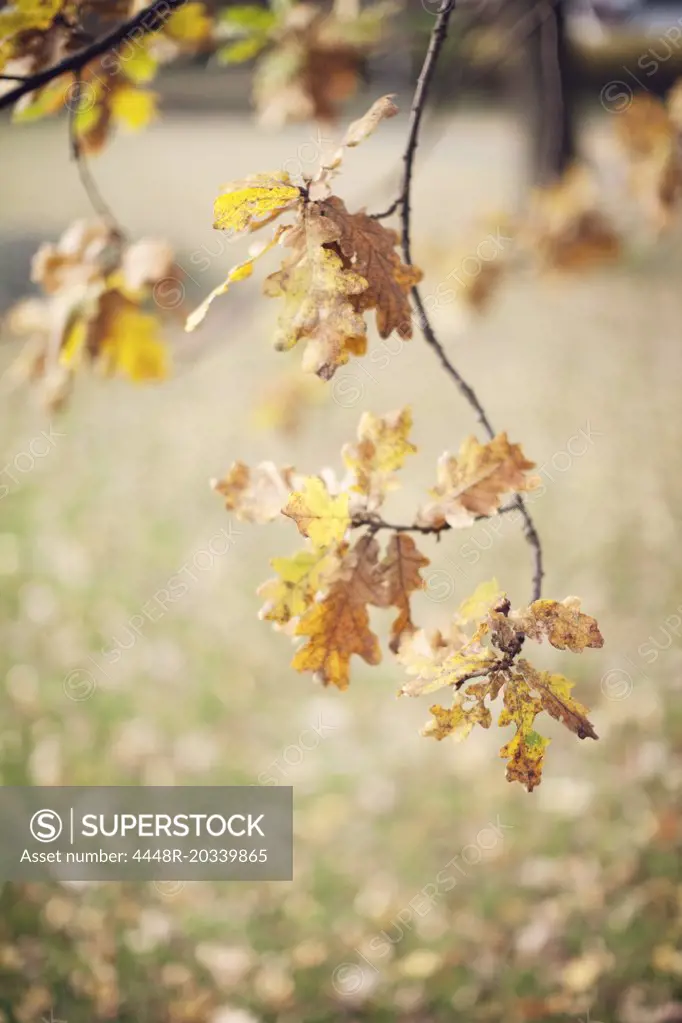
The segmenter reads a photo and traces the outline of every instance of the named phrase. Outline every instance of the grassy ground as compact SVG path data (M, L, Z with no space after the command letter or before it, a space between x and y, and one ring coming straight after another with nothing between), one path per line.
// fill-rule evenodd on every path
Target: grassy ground
M254 784L267 772L295 790L295 880L291 883L65 887L5 884L0 897L0 1005L8 1022L29 1023L53 1016L69 1023L235 1023L351 1020L470 1021L582 1020L652 1023L682 1019L682 880L679 869L682 768L680 499L680 245L672 241L651 252L641 243L620 268L591 277L510 284L484 320L465 324L452 304L434 312L445 345L499 424L541 465L545 491L532 505L545 545L548 596L581 595L605 633L604 651L552 658L552 665L576 679L601 739L589 744L554 728L543 785L531 795L505 783L497 734L473 736L465 745L430 742L417 735L429 702L393 699L402 677L394 664L357 671L346 695L322 691L288 668L289 641L257 620L256 585L268 575L268 559L293 543L290 529L239 526L237 542L111 667L100 654L124 639L127 621L229 521L206 482L236 459L292 462L305 471L333 464L365 407L380 413L410 402L420 453L396 509L413 505L432 479L434 459L474 429L472 418L420 340L392 348L388 360L352 364L293 439L255 429L251 415L265 386L297 365L298 354L274 354L269 343L274 315L251 281L220 302L196 342L176 337L178 377L158 389L87 383L59 422L53 448L0 502L2 717L0 756L4 783ZM291 162L310 170L317 140L309 128L259 136L246 122L172 118L139 140L122 139L96 166L102 189L131 232L170 234L203 294L241 253L239 245L218 247L209 225L212 198L222 180ZM491 116L461 114L449 125L431 127L417 186L416 258L427 270L426 294L453 269L472 236L485 237L518 194L520 142L509 124ZM4 229L12 236L56 236L71 217L87 212L66 154L63 124L14 132L0 174ZM497 575L516 604L529 595L531 560L517 529L505 525L495 537L483 526L431 548L430 584L418 607L422 623L440 624L478 581ZM342 188L350 204L382 205L390 194L405 123L395 120L350 159ZM8 395L0 408L3 465L14 460L47 425L25 396ZM595 157L609 156L606 118L588 125L587 144Z

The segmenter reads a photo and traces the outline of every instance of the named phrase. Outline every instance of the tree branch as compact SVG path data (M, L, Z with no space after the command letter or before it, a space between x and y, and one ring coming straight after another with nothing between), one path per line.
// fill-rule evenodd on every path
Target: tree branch
M145 35L161 29L172 12L184 4L187 0L154 0L156 1L97 41L77 52L65 58L57 64L27 77L15 88L0 97L0 109L10 107L25 95L42 87L63 74L78 72L94 60L123 43L133 36Z
M350 528L357 528L369 526L372 532L387 530L398 533L415 532L425 535L438 535L453 528L447 521L440 525L398 524L389 523L377 516L369 515L365 516L359 515L353 517ZM488 520L499 515L503 515L517 510L516 501L499 509L495 515L478 515L474 517L473 522Z
M439 57L446 39L450 18L455 8L456 0L442 0L416 87L411 108L406 148L403 156L404 166L402 188L394 209L400 208L401 216L403 257L406 264L412 264L411 243L411 190L414 166L422 118ZM442 366L473 410L489 439L493 439L496 433L474 390L459 373L448 357L434 330L427 313L418 286L413 286L412 296L418 315L420 327L426 341L436 354ZM543 574L542 546L533 521L521 497L517 495L513 506L518 509L524 519L524 534L533 551L535 569L533 579L533 600L540 599Z
M69 144L71 156L75 163L81 182L95 213L107 223L121 240L125 234L113 212L102 195L93 176L81 147L76 128L76 115L79 106L82 83L80 68L75 74L75 95L69 109Z

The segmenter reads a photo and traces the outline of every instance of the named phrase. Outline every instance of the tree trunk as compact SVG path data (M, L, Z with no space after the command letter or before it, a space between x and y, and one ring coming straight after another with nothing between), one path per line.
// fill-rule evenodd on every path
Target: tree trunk
M575 86L566 29L567 0L511 0L507 8L507 17L514 11L515 23L509 29L518 41L520 86L522 115L530 134L530 173L534 186L549 185L560 177L576 157L575 127L574 120Z

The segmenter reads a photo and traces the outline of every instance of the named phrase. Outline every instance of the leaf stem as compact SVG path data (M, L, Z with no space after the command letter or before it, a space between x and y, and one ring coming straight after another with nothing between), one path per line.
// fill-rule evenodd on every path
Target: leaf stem
M80 180L88 198L96 214L102 218L122 240L125 235L124 231L110 207L102 195L89 167L81 147L76 128L76 115L79 106L82 80L82 73L79 68L75 73L75 94L69 108L69 143L71 155L76 165Z

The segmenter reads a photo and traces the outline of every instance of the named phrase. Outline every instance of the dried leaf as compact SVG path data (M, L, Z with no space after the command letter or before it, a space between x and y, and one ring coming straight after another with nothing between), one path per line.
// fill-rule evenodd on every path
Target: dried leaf
M211 481L212 488L224 497L226 508L235 512L239 520L261 524L273 521L281 512L298 481L292 467L277 468L272 462L266 461L252 469L241 461L235 461L225 476L219 480L215 479Z
M393 474L402 467L407 456L416 453L417 449L408 439L412 426L412 414L408 407L381 417L374 416L371 412L365 412L361 418L357 431L358 443L344 446L342 453L345 464L355 477L352 490L366 497L368 509L375 510L381 505L387 492L394 487Z
M341 146L351 148L357 146L374 132L382 121L394 117L399 112L399 108L393 103L394 93L382 97L375 101L367 112L360 118L351 123L344 136Z
M509 444L506 433L502 433L482 446L473 436L464 441L457 457L446 452L440 459L438 465L438 485L430 492L434 500L420 509L416 522L422 525L442 525L446 522L454 528L469 525L479 516L491 516L500 509L502 497L514 493L530 491L538 485L538 478L525 475L536 464L526 459L519 445Z
M580 611L580 600L574 597L570 597L561 602L545 599L536 601L527 608L516 613L513 618L530 638L540 641L546 637L554 647L561 650L568 649L577 654L586 648L601 648L604 642L596 620Z
M322 213L336 225L338 232L338 246L345 259L347 266L362 275L368 286L355 298L354 305L360 312L372 309L376 310L377 327L381 337L386 339L395 329L405 340L412 337L411 312L408 297L410 291L423 277L418 267L404 265L395 249L399 239L396 232L386 228L378 221L361 212L349 214L340 198L333 196L319 203Z
M572 698L571 692L575 684L561 675L536 671L526 660L519 660L517 667L534 693L540 699L543 709L555 719L563 724L581 739L589 737L597 740L598 736L587 717L588 709Z
M395 653L399 650L404 636L414 631L414 627L411 616L410 594L424 588L424 581L419 574L421 569L429 565L430 561L419 552L413 539L407 534L393 533L386 554L381 565L382 574L385 581L386 593L385 602L382 606L393 606L399 609L399 615L392 624L391 633L390 649Z
M541 700L533 696L523 674L513 673L509 678L504 689L504 708L497 723L502 727L511 724L516 725L516 732L513 738L500 749L500 757L507 760L507 781L518 781L526 787L529 792L540 784L545 751L550 741L537 733L533 727L536 716L542 711L543 707Z
M345 559L338 578L332 585L327 596L308 610L300 620L295 630L295 635L308 636L307 643L297 651L292 661L292 667L299 671L312 671L324 685L332 684L343 690L348 687L350 658L354 654L361 656L367 663L375 665L382 659L378 639L370 629L367 604L381 598L382 580L377 564L377 544L372 537L363 537Z
M363 319L357 312L351 300L367 288L367 281L357 273L344 269L341 258L332 246L337 232L333 224L322 216L316 203L304 207L300 224L287 235L286 244L294 250L280 270L266 278L264 292L271 297L282 296L286 303L279 321L275 345L279 350L288 350L301 340L308 342L302 368L316 372L323 379L329 380L338 367L346 363L358 337L364 337L366 329Z

